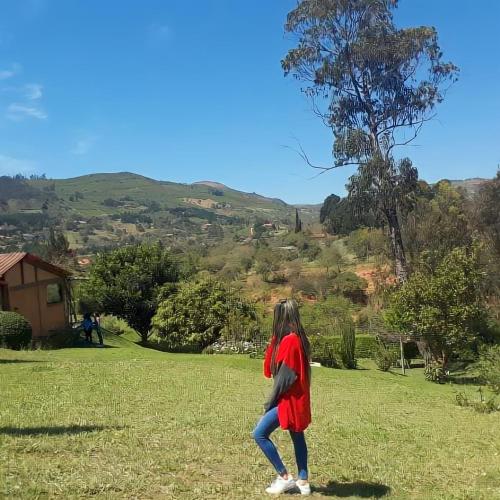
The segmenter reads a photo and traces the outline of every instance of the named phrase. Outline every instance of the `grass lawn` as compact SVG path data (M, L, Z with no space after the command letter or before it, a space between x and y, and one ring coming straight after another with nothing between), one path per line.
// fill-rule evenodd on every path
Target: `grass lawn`
M172 355L140 348L124 339L110 341L112 348L24 352L0 351L0 498L98 498L263 499L263 489L275 475L250 436L271 383L261 376L261 361L243 357ZM454 405L454 388L425 383L421 370L412 370L409 376L378 372L368 361L361 370L347 371L313 368L313 424L307 432L314 497L425 499L500 499L500 418L498 414L483 415ZM287 464L293 464L291 443L285 432L277 432L276 437Z

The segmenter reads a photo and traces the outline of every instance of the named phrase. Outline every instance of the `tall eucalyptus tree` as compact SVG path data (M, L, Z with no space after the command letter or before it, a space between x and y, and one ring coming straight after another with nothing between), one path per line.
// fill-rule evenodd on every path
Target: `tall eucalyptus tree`
M407 267L399 219L401 212L409 207L417 184L418 172L409 159L397 161L394 156L395 148L409 144L416 138L424 123L432 118L435 106L443 100L447 84L456 80L459 70L453 63L443 62L436 29L424 26L399 29L395 26L393 15L399 0L300 0L296 8L289 13L285 27L286 32L296 35L298 44L288 52L282 63L286 75L291 74L307 84L303 91L312 98L315 112L333 132L333 164L325 167L313 165L303 151L303 157L311 166L324 172L341 166L357 164L358 173L351 177L348 184L349 196L359 210L374 209L385 218L390 233L397 277L403 283L407 278Z

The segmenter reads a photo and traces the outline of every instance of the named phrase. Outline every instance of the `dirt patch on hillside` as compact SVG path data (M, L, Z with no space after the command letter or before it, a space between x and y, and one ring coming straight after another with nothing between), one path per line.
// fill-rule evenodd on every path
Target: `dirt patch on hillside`
M203 208L212 209L216 207L217 206L217 202L211 199L201 199L187 198L183 198L183 201L190 204L198 206Z
M368 295L374 293L377 288L380 284L391 285L395 283L396 279L388 266L383 266L381 267L368 264L361 264L356 267L354 272L361 278L365 279L368 284L367 291Z

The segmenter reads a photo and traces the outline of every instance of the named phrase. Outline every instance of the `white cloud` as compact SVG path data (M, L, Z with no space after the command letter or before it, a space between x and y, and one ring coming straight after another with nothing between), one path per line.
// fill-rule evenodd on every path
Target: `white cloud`
M18 64L13 64L10 69L6 69L0 70L0 80L6 80L11 78L17 75L21 70L21 66Z
M77 140L71 150L72 154L80 156L85 155L90 152L96 141L98 137L92 136L86 136L88 137L83 137Z
M8 106L7 111L7 118L8 118L14 121L21 121L27 118L35 118L40 120L44 120L47 118L47 114L41 109L35 106L24 105L24 104L13 103Z
M36 172L37 168L37 163L30 160L20 159L1 154L0 155L0 175L14 175L20 173L26 175L28 175Z
M37 100L41 98L43 94L43 86L39 84L28 84L24 87L26 98L30 100Z

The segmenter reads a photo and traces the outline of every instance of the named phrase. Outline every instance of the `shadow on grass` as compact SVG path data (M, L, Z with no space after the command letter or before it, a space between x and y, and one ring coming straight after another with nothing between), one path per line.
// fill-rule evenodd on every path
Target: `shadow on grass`
M99 347L99 344L91 343L92 344L85 342L87 341L81 340L83 341L78 341L74 343L71 347L78 348L92 348L101 349L118 348L117 346L113 346L111 345L105 344L101 347Z
M0 427L0 435L21 436L41 436L45 435L49 436L66 435L73 435L85 433L98 432L111 429L121 429L121 427L91 426L85 426L73 425L71 426L64 426L56 427L58 426L46 427L27 427L23 428L15 427Z
M480 377L474 376L455 376L451 375L447 377L446 381L453 384L460 385L481 385L484 383L483 382Z
M383 484L360 481L356 481L347 483L342 483L334 481L330 481L325 487L313 487L313 491L318 493L323 496L351 497L370 498L380 498L389 494L391 490L391 488Z
M26 363L39 363L44 361L30 360L10 359L0 359L0 364L7 364Z

